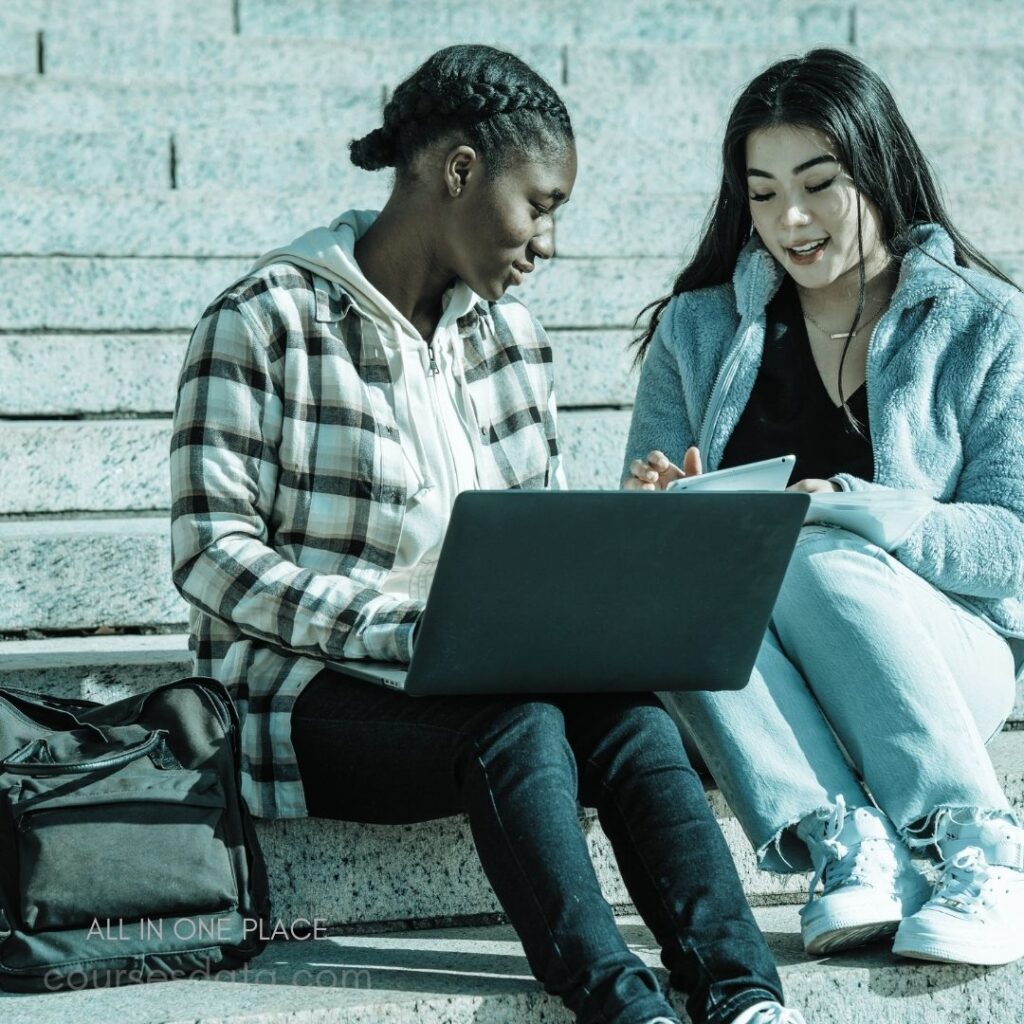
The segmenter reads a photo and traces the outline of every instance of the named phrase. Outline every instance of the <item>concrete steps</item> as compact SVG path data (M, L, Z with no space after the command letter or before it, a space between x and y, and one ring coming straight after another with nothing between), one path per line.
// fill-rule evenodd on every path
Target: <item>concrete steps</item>
M207 980L179 980L154 986L36 995L0 995L4 1024L80 1024L84 1021L112 1020L122 1024L407 1024L417 1021L442 1021L448 1024L570 1023L571 1016L533 980L520 943L507 925L275 941L246 968ZM802 1009L811 1024L933 1024L937 1020L1013 1024L1017 1019L1024 969L1021 963L993 969L913 962L894 957L884 943L840 956L811 960L802 951L793 907L764 907L754 911L776 959L789 1004ZM653 938L637 917L620 918L620 929L632 949L664 979Z
M21 29L44 32L71 27L105 31L111 34L136 36L155 35L160 37L189 35L200 38L213 34L231 34L236 30L233 0L104 0L98 3L93 0L21 0L18 4L5 5L0 15L0 30Z
M331 123L339 134L361 134L376 126L382 106L382 90L375 85L336 91L304 85L220 85L214 89L202 84L167 85L157 82L135 82L128 86L101 81L65 79L37 75L29 78L0 78L0 130L65 130L72 125L80 131L171 129L191 126L243 131L255 121L265 125L317 127Z
M237 258L248 261L342 212L344 200L332 192L281 193L265 189L228 188L225 184L178 190L138 187L61 187L26 186L10 183L0 193L0 218L7 228L0 242L0 255L10 257L144 257ZM668 191L622 197L592 189L587 202L577 205L575 200L559 212L556 235L559 259L610 258L663 258L675 260L677 268L692 249L712 199L713 184L709 179L703 192ZM1021 251L1020 234L1015 220L1008 218L1004 196L989 186L950 192L950 212L963 232L985 251L1001 253ZM386 199L387 177L352 170L362 176L354 189L368 208ZM521 294L532 304L532 287L525 287ZM127 151L136 144L137 136L125 137ZM265 217L253 218L252 209L266 209ZM112 141L106 136L96 136L104 147ZM951 161L965 156L951 148Z
M384 39L408 35L434 38L440 31L447 40L503 39L507 46L550 42L554 23L560 40L568 44L583 42L617 45L648 42L760 45L767 39L775 40L780 47L826 42L841 44L850 41L851 19L849 4L828 0L800 8L783 0L770 0L753 8L736 0L673 4L648 3L615 17L611 9L602 11L586 0L561 0L556 15L544 0L526 0L512 7L461 4L456 0L430 0L412 5L386 0L372 0L356 9L314 0L298 0L284 8L272 0L239 0L239 29L242 36L313 37L347 40L355 36Z
M315 82L332 89L362 89L369 83L393 86L437 49L451 41L436 31L432 37L400 37L389 40L352 38L352 46L358 48L359 60L339 60L339 42L321 38L259 38L234 35L205 38L176 34L169 37L108 32L100 27L63 25L45 32L45 74L56 77L127 82L140 80L176 84L191 82L261 85L268 82ZM518 47L518 54L552 82L562 81L565 64L563 46L542 43Z

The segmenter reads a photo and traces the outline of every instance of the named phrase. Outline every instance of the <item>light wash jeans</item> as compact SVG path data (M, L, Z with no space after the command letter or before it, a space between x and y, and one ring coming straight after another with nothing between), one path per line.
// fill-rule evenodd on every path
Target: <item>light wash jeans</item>
M1015 671L1010 645L978 616L952 600L869 541L835 527L811 526L802 530L749 684L739 691L658 694L706 762L752 844L762 868L783 873L810 869L809 853L791 827L815 810L831 808L840 793L849 808L871 804L869 794L907 840L928 839L935 812L955 808L972 814L1005 813L1015 820L985 747L1007 719L1015 699Z

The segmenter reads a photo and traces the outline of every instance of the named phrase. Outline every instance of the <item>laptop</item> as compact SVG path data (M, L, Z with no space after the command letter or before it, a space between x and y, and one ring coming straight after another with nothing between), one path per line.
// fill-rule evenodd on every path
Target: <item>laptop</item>
M809 495L787 492L688 493L619 491L478 490L461 493L456 500L409 665L361 660L329 662L333 671L400 689L411 695L532 694L614 691L724 690L742 688L748 680L808 506Z

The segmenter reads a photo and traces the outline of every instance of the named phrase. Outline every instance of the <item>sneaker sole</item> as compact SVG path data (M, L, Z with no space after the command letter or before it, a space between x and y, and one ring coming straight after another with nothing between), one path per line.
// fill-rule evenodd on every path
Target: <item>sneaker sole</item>
M1005 946L979 946L975 944L958 945L954 942L931 939L917 940L897 937L893 945L893 953L903 957L934 962L983 966L999 966L1015 962L1024 956L1024 949L1019 949L1008 952Z
M810 938L804 935L804 949L810 955L821 955L868 944L894 934L901 923L901 917L890 920L833 925L819 934L812 934Z

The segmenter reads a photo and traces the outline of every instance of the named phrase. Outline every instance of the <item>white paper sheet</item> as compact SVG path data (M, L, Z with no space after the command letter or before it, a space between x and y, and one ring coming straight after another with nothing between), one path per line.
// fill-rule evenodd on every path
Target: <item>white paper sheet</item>
M898 546L934 506L932 501L928 496L916 491L895 490L881 491L814 493L804 523L826 523L835 525L861 536L888 552Z

